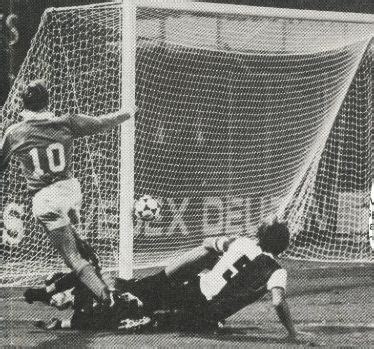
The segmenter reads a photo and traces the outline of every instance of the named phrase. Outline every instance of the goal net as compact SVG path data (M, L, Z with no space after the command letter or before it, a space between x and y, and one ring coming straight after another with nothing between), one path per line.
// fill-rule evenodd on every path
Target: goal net
M134 268L164 264L168 258L200 244L205 237L227 234L254 235L258 225L270 215L276 214L287 220L293 238L285 256L304 259L361 261L371 259L368 229L372 149L373 48L370 40L374 32L374 23L347 19L304 16L303 11L268 10L266 17L259 9L242 6L173 3L175 8L145 2L136 7L136 103L139 111L135 121L134 171L135 195L149 194L162 201L162 218L152 223L134 222ZM4 128L18 121L21 108L19 93L24 84L35 78L46 78L51 95L50 108L57 115L82 113L97 116L120 109L122 99L122 49L127 43L122 38L122 9L120 4L50 9L45 13L4 108L2 119ZM84 197L80 233L95 247L106 269L118 269L119 239L133 227L120 227L120 184L121 172L130 170L121 165L120 129L115 129L98 135L77 139L74 144L74 174L80 181ZM13 159L6 173L0 195L3 212L0 246L0 283L4 285L35 283L38 277L64 267L40 225L31 216L31 203L17 159Z

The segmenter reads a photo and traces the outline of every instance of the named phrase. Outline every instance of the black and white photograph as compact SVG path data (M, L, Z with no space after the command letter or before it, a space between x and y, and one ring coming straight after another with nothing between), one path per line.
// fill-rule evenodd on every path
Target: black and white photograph
M374 2L367 0L0 0L0 348L335 348L374 348L374 113Z

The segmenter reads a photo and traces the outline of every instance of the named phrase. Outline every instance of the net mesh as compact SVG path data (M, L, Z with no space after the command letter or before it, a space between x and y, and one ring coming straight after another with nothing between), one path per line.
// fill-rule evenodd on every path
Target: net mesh
M369 260L371 255L368 233L368 210L371 180L372 70L373 55L370 40L374 25L258 17L241 14L238 9L224 14L179 10L165 10L143 7L137 9L136 100L139 111L136 120L135 143L135 195L149 194L162 201L162 219L149 223L136 222L134 239L135 267L163 264L167 259L200 243L205 237L226 234L254 234L261 221L272 214L282 215L288 221L292 236L291 245L285 256L323 260ZM121 101L121 9L118 4L60 10L46 12L5 106L2 122L5 127L19 120L20 103L19 92L23 85L34 78L46 78L51 94L50 109L58 115L83 113L98 116L119 109ZM120 166L119 129L76 140L74 150L74 175L80 180L84 198L80 231L99 253L105 268L117 268L119 236L127 231L119 226L119 170ZM0 246L2 262L0 281L4 284L31 283L37 275L44 275L63 266L42 229L32 218L30 202L17 160L13 160L6 174L1 197L7 228L3 228Z

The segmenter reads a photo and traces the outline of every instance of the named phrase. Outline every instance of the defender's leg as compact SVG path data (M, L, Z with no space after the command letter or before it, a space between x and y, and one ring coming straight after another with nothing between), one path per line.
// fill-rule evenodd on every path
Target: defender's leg
M165 272L168 278L172 279L174 281L181 281L188 280L193 277L202 272L203 270L212 268L218 260L224 248L224 243L228 240L224 237L212 238L204 240L203 244L183 254L174 260L165 268Z

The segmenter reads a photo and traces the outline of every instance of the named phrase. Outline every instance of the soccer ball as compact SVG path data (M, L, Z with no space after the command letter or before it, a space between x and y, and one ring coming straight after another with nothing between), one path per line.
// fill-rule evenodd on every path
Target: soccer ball
M144 195L135 201L134 208L134 213L136 217L136 218L140 219L144 221L152 221L160 217L161 206L160 203L149 195Z

